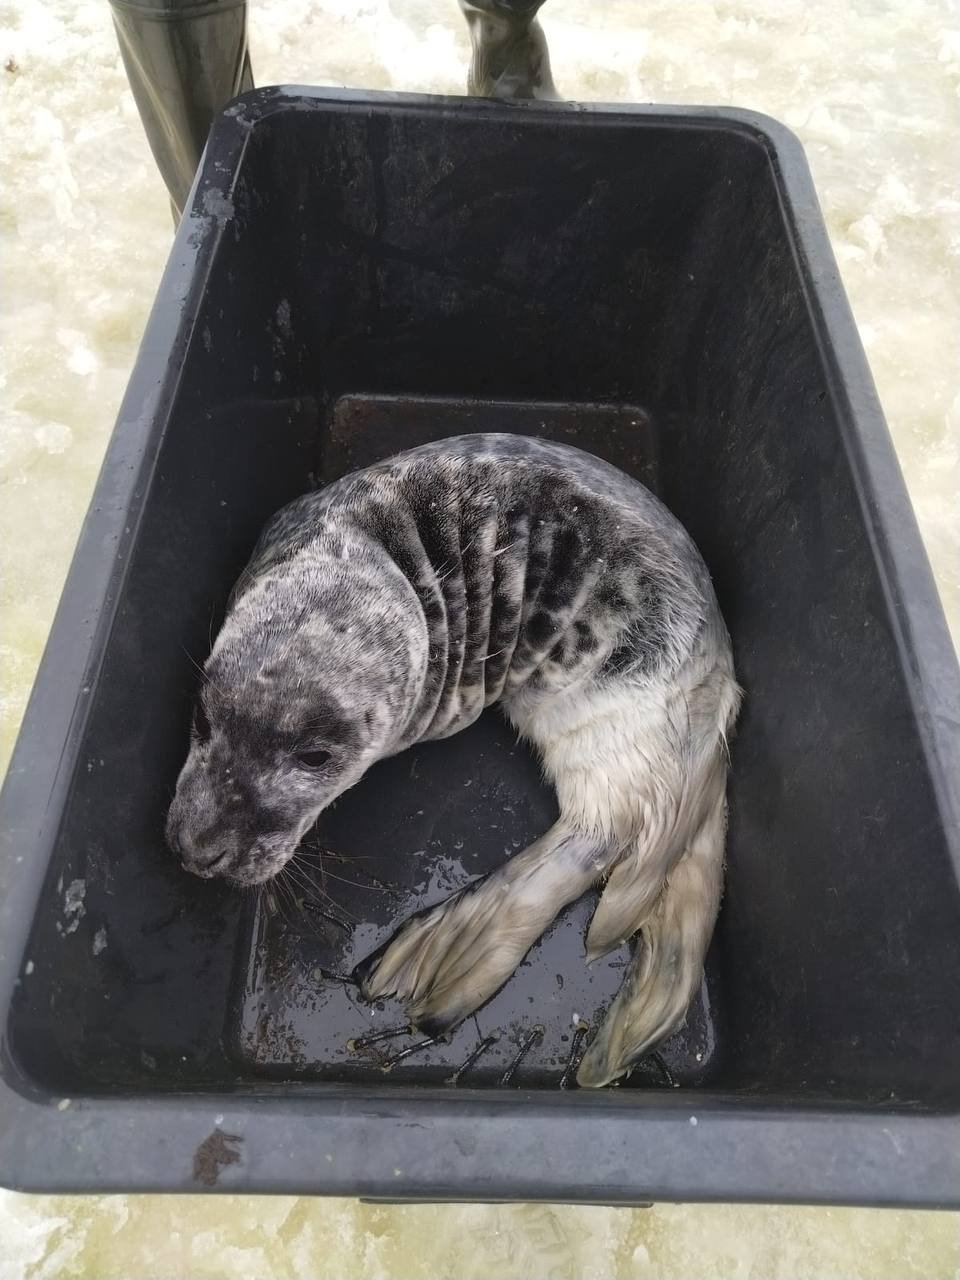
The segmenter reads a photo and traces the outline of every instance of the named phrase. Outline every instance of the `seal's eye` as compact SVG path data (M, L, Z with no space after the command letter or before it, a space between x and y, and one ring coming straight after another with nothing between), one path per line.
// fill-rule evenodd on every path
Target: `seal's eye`
M200 743L204 744L208 742L211 736L212 730L208 717L201 701L198 701L196 705L193 722L193 731Z
M316 770L320 769L328 763L331 758L331 752L323 750L309 750L296 753L297 762L306 769Z

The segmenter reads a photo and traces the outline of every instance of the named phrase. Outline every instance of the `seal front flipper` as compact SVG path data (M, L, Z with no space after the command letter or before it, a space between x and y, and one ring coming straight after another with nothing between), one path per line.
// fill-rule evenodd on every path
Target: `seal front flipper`
M501 868L405 924L386 947L357 967L363 997L372 1000L393 995L406 1002L411 1021L431 1035L449 1031L493 996L514 972L521 960L563 907L577 899L608 870L616 851L561 822Z

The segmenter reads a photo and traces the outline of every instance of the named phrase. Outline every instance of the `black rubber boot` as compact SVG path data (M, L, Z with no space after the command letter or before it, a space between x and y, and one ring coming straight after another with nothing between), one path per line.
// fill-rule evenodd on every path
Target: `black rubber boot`
M475 96L503 99L556 99L558 95L552 77L546 40L536 15L545 0L458 0L468 24L472 47L472 58L468 79L468 94Z
M247 49L246 0L110 0L124 65L153 155L168 189L177 220L182 212L214 117L235 95L254 87Z

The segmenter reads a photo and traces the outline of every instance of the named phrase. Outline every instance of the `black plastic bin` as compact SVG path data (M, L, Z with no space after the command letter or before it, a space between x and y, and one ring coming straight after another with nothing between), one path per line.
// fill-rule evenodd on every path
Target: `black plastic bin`
M230 107L213 130L188 216L180 228L71 571L2 798L3 1085L0 1100L0 1179L24 1189L314 1192L412 1200L552 1200L627 1204L659 1199L960 1204L960 940L958 672L920 540L833 263L800 146L777 124L741 111L515 105L296 89L257 91ZM423 439L490 427L571 439L647 480L692 531L714 575L747 697L734 752L726 896L700 1003L663 1055L672 1080L647 1063L622 1087L596 1092L557 1088L575 1014L589 1020L617 984L619 956L589 975L582 962L583 903L564 916L500 996L448 1046L410 1057L388 1074L345 1042L398 1016L365 1008L330 975L375 945L397 919L499 860L550 822L553 799L494 712L462 736L382 764L321 823L329 911L290 913L182 873L163 846L162 820L185 749L196 675L230 588L268 514L311 485ZM456 1087L443 1082L478 1037L499 1027L502 1039ZM532 1024L547 1030L508 1088L497 1084L503 1063Z

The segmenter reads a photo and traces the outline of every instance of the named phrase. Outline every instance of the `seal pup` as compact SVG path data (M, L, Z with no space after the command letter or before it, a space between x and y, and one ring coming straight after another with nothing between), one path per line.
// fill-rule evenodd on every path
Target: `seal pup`
M536 748L559 799L560 818L549 831L499 869L410 921L361 970L362 993L370 999L394 995L406 1002L411 1021L432 1036L454 1027L497 991L559 911L597 883L603 888L585 940L588 961L641 934L624 982L576 1074L581 1086L611 1083L681 1023L698 986L720 902L726 817L727 737L740 703L729 642L706 567L684 528L645 487L599 459L569 446L523 437L487 433L442 440L385 460L293 502L270 520L234 593L206 666L187 757L168 816L167 839L188 870L243 885L264 882L279 872L322 811L375 762L420 741L450 737L497 702L520 734Z

